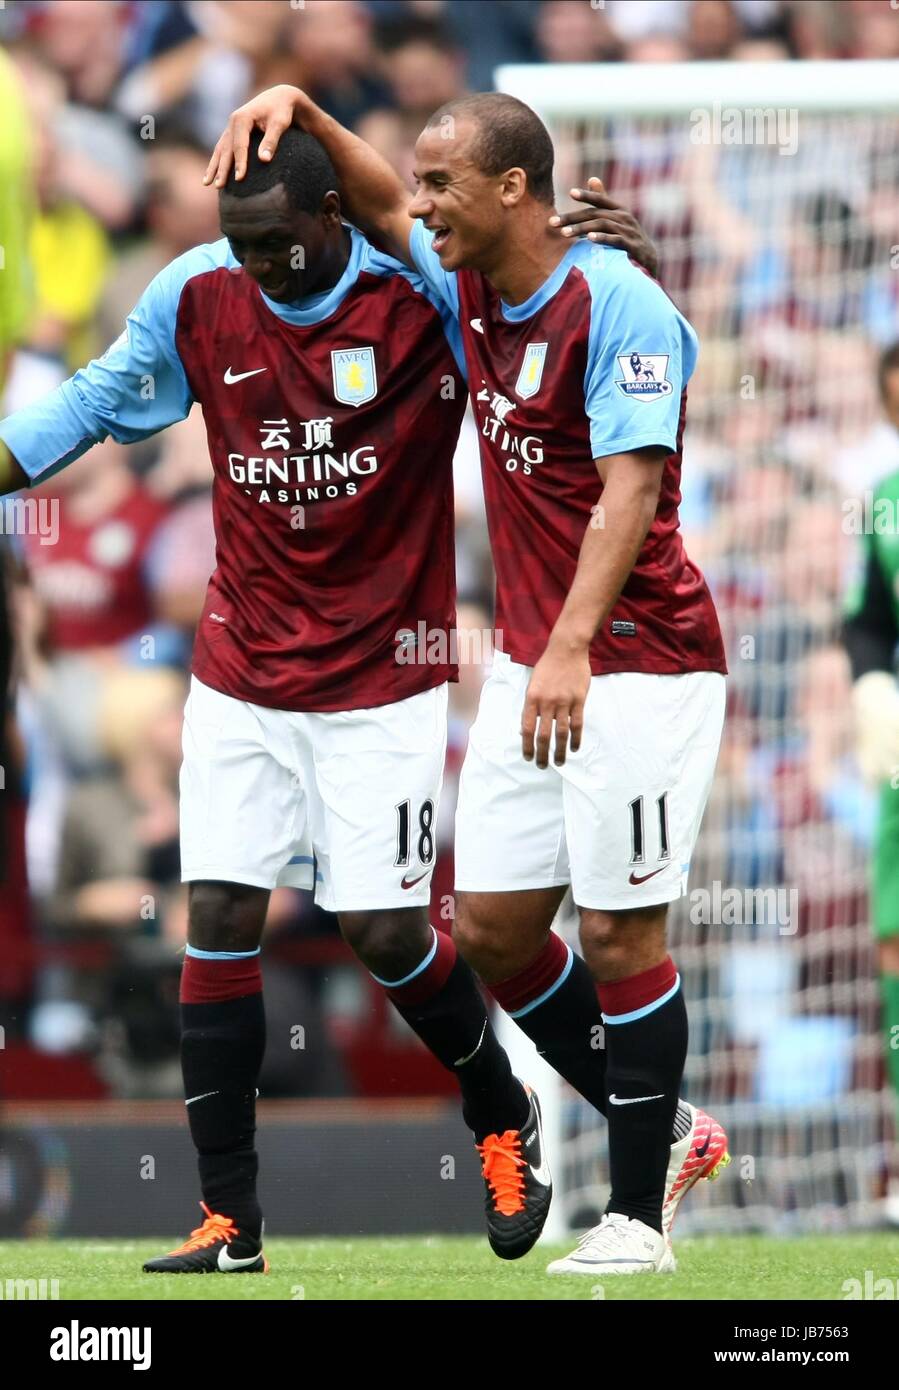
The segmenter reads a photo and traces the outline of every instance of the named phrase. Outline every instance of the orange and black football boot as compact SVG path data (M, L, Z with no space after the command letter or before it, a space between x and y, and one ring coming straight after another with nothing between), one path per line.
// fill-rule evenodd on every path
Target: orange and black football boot
M502 1134L489 1134L477 1147L482 1163L482 1174L486 1188L486 1211L488 1238L491 1248L501 1259L517 1259L528 1253L540 1236L548 1214L552 1197L552 1179L545 1155L539 1102L533 1089L526 1087L530 1105L528 1119L520 1130L509 1129Z
M173 1251L144 1263L142 1271L152 1273L268 1273L269 1266L262 1249L262 1241L247 1233L241 1232L230 1217L211 1212L204 1202L200 1202L207 1217L200 1227L192 1231L189 1239Z

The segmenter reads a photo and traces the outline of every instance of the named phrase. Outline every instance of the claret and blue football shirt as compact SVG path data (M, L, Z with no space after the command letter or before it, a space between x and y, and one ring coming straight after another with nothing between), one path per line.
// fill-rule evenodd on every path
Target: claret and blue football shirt
M394 702L455 677L449 641L433 643L433 633L448 635L455 619L452 460L466 398L457 323L417 274L377 250L352 229L350 258L338 283L327 292L287 307L270 301L237 263L226 240L195 248L175 260L151 282L112 348L47 397L1 422L0 435L34 482L44 480L108 435L125 444L142 439L185 417L195 401L203 408L212 465L217 562L196 636L193 669L201 681L235 698L285 710L349 710ZM428 633L428 660L396 635Z
M603 491L593 459L654 445L668 449L656 517L625 586L590 648L593 674L627 670L662 674L699 670L727 670L716 610L702 575L686 554L678 527L679 486L687 385L698 353L695 333L661 288L622 251L577 240L545 282L524 304L508 306L479 271L444 272L425 226L415 222L410 247L418 271L460 324L472 403L479 428L486 507L497 580L496 626L499 645L515 660L529 666L539 661L574 578L580 547Z

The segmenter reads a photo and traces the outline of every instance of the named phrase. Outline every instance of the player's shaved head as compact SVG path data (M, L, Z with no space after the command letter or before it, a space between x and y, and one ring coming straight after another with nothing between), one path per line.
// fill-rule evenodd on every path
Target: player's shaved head
M428 120L426 129L446 128L446 118L469 121L477 131L470 153L475 164L482 173L492 177L512 168L521 168L526 174L528 191L537 201L552 206L554 149L549 133L537 114L523 102L511 95L499 93L479 93L452 101L439 108Z
M248 198L268 191L280 185L284 187L292 210L315 214L319 211L326 194L338 187L336 175L329 156L319 141L305 131L292 126L282 134L273 157L266 163L258 158L263 132L255 129L250 138L246 173L242 180L236 181L233 167L221 193L238 198Z

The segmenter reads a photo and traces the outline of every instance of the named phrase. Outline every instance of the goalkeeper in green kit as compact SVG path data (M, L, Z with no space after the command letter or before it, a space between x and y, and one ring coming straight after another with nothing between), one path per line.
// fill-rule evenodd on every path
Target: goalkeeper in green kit
M872 868L872 919L877 940L888 1073L897 1101L896 1134L899 1139L899 684L897 662L899 639L899 470L893 471L874 488L873 505L866 508L860 572L849 594L844 629L844 639L852 670L857 752L862 771L871 782L880 786L880 799ZM898 342L881 355L878 372L880 392L887 418L899 430L899 346ZM899 1226L899 1170L894 1170L886 1201L887 1220Z

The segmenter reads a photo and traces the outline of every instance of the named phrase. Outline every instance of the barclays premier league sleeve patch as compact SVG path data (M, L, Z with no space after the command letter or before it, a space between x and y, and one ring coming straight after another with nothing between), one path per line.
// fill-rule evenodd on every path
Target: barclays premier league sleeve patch
M618 355L617 360L623 374L622 378L616 379L615 384L624 396L646 401L650 401L669 396L673 390L672 383L667 378L669 354L644 354L634 351Z

